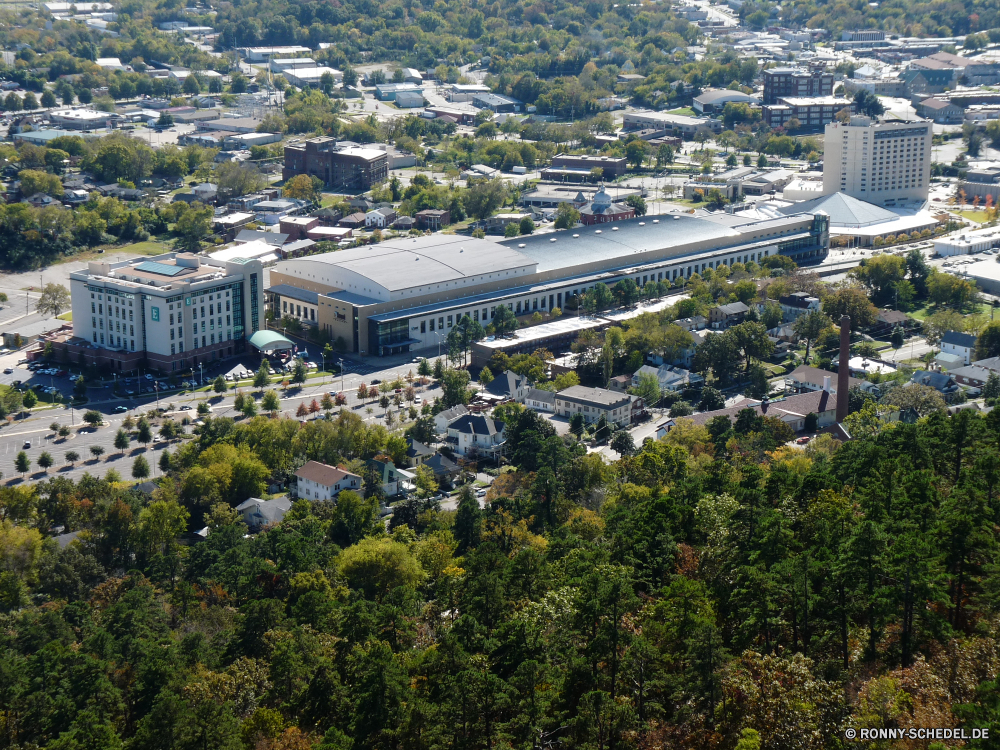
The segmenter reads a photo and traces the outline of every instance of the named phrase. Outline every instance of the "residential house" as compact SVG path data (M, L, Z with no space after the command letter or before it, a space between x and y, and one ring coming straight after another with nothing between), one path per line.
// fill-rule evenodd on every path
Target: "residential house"
M415 467L423 464L435 454L435 450L416 440L411 437L407 437L407 450L406 454L408 466Z
M423 229L438 230L450 223L450 210L424 209L416 213L415 216L418 228Z
M911 378L910 383L916 385L924 385L933 388L943 395L947 397L959 391L959 386L953 377L947 373L928 370L928 371L916 371Z
M954 331L948 331L941 337L940 347L942 353L952 354L960 356L963 360L963 364L968 365L972 362L972 358L976 344L976 336L972 334L962 333Z
M397 231L407 232L416 227L416 220L412 217L403 215L397 217L395 221L391 224L391 228Z
M523 403L525 407L536 411L550 413L555 411L555 392L533 388L528 388L525 394Z
M390 461L381 461L374 458L366 462L368 470L374 471L376 480L380 482L384 495L389 498L396 497L412 489L413 485L414 474L398 468Z
M837 374L829 371L804 365L797 368L785 377L785 386L786 392L791 391L795 393L800 393L824 390L828 390L832 393L837 393ZM857 387L870 392L877 390L876 385L866 380L849 377L848 388Z
M944 352L938 352L934 358L934 362L944 371L950 371L966 365L964 358L960 355Z
M366 224L366 213L357 212L348 215L342 218L338 222L338 226L353 229L365 228Z
M214 205L216 201L218 193L218 185L210 183L202 183L191 188L191 192L196 196L197 200L207 205Z
M974 364L950 370L949 374L959 385L977 388L982 388L986 383L992 371Z
M314 461L309 461L294 473L297 480L297 491L298 497L313 500L331 500L344 490L360 491L362 486L362 477L340 468Z
M991 357L973 362L972 364L1000 375L1000 357Z
M608 387L611 390L623 393L626 393L632 384L632 379L626 375L619 375L613 377L609 380Z
M511 400L521 403L529 387L529 383L527 377L516 373L510 370L506 370L502 373L496 375L490 383L484 386L484 394L489 394L496 400Z
M440 486L450 486L454 480L462 471L462 467L456 462L447 456L439 452L436 452L422 464L433 471L436 480Z
M381 229L385 229L389 227L397 217L396 211L391 208L378 208L370 211L365 214L365 227L371 229L376 228Z
M38 192L29 197L25 198L20 202L29 204L36 208L43 208L49 206L60 206L60 201L42 192Z
M737 302L719 306L710 310L709 317L712 328L718 330L725 330L744 321L749 311L749 307L742 302Z
M918 321L902 312L897 310L879 310L877 318L877 326L886 328L890 331L898 326L905 329L913 328L919 325Z
M577 413L582 414L586 423L597 422L602 414L611 427L626 427L631 423L632 407L632 396L605 389L593 388L577 385L556 393L554 414L568 418Z
M445 433L449 425L456 420L468 414L469 410L463 405L458 405L449 409L440 412L434 416L435 431L440 434Z
M812 311L819 311L821 307L820 300L816 297L800 291L779 298L778 302L782 309L784 321L793 321L802 315Z
M287 497L283 497L270 500L264 500L252 497L236 507L242 518L251 531L259 531L266 527L280 522L291 507L293 502Z
M692 373L685 369L665 364L658 367L645 365L636 370L631 379L631 386L637 387L643 374L652 375L658 379L661 392L665 391L676 392L696 383L703 383L704 378L696 373Z
M660 438L667 434L677 423L680 419L687 419L697 425L705 425L713 419L720 416L727 417L733 423L743 409L752 409L757 415L780 419L797 432L804 430L806 419L810 413L817 416L817 428L821 429L836 424L836 413L837 395L828 390L819 390L786 397L782 399L766 401L747 399L729 408L693 414L689 417L670 418L657 427L656 437Z
M447 428L447 441L454 446L456 452L463 456L473 456L481 454L495 455L504 443L505 437L505 426L503 422L497 421L487 416L476 414L468 414L450 423Z
M693 331L703 330L707 327L708 323L707 319L702 315L692 317L674 320L673 323L690 332Z

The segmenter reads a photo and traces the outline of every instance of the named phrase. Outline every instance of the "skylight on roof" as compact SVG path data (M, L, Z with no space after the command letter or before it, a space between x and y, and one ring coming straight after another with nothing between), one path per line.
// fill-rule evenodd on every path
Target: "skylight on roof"
M172 265L154 261L146 261L133 266L137 270L170 277L177 275L186 269L185 267Z

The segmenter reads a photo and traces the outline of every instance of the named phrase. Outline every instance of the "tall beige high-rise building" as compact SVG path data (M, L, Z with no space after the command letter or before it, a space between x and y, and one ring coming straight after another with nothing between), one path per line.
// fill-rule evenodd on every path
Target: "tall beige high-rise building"
M823 181L825 195L840 192L876 205L889 207L927 200L929 187L932 141L932 123L926 120L882 121L863 116L852 116L848 124L835 122L826 125Z

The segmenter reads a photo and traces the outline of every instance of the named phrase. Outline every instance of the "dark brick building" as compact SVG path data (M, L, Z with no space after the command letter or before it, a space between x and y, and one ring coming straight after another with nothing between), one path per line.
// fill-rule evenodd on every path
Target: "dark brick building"
M336 140L328 137L317 137L301 143L285 147L283 176L285 180L300 174L306 174L318 177L329 187L337 189L362 191L370 189L372 185L385 181L388 177L388 157L386 152L373 148L358 147L338 148Z
M763 71L763 105L778 104L780 98L793 97L825 97L833 95L834 75L823 70L809 70L798 68L774 68Z

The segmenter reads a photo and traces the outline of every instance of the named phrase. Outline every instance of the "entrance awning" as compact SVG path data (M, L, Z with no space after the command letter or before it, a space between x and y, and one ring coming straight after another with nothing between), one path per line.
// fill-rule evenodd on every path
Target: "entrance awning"
M251 336L249 343L254 347L260 351L267 352L278 350L292 349L295 345L293 342L281 334L274 331L264 330L259 330Z

